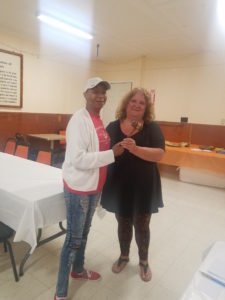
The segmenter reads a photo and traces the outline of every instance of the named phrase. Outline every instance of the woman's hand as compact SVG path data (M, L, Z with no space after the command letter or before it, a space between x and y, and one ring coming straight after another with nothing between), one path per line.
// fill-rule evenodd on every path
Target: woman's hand
M136 156L144 160L148 161L157 162L161 160L164 154L164 150L160 148L156 148L146 147L137 146L135 140L131 138L125 138L121 143L120 141L121 146L125 149L126 149L131 153Z
M128 150L128 151L132 153L135 152L136 148L137 148L135 140L131 138L125 138L125 140L124 138L122 142L120 142L120 143L123 148Z
M119 143L115 144L112 148L115 158L117 156L119 156L124 152L124 148L122 146L120 141Z

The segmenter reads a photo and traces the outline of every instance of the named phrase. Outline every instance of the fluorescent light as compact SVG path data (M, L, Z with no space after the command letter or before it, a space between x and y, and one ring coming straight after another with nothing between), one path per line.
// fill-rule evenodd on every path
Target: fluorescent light
M39 14L37 17L39 20L51 26L67 32L76 36L86 39L93 39L93 36L88 33L81 30L59 20L43 14Z

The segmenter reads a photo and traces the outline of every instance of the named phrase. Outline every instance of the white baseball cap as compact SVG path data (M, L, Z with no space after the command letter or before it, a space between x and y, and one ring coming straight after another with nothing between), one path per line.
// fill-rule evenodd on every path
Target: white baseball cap
M85 92L89 89L91 89L95 87L99 84L100 84L104 85L106 90L110 89L111 87L109 83L110 82L105 81L99 77L95 77L88 79L85 86L84 91Z

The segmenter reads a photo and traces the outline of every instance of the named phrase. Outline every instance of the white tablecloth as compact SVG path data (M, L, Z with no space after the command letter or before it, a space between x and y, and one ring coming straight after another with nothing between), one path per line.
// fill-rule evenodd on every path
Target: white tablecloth
M15 156L3 153L0 153L0 220L11 227L16 231L14 241L24 241L31 245L31 253L37 245L37 229L65 220L66 216L66 210L63 195L63 190L62 173L60 169Z
M205 256L201 265L194 275L192 280L189 286L185 292L181 300L225 300L225 241L217 241L207 252Z

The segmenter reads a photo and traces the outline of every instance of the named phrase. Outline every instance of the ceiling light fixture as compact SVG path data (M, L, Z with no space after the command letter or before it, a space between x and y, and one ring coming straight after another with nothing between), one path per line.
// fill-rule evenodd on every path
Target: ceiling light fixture
M92 35L77 28L64 22L49 16L43 14L39 14L37 17L39 20L51 26L69 33L81 38L88 39L88 40L93 39L93 37Z

